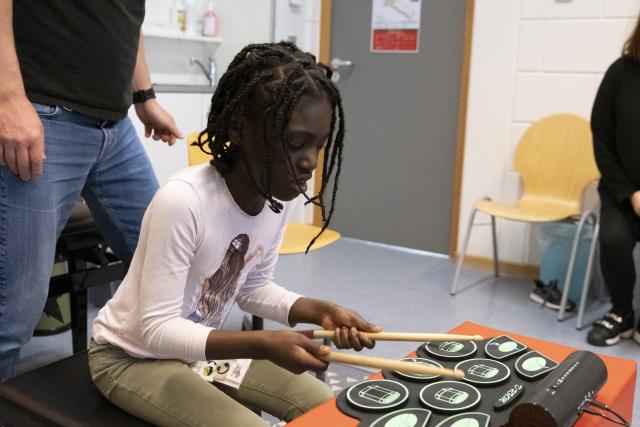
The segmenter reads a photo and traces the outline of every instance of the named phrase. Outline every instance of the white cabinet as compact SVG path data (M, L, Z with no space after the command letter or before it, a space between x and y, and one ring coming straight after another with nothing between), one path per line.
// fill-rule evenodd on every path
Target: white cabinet
M211 98L211 94L195 93L157 93L157 99L161 106L171 114L176 122L179 129L187 136L193 132L199 132L205 128ZM164 142L144 137L144 127L135 114L135 110L132 106L129 111L129 116L133 122L139 136L150 159L159 182L162 185L171 175L188 166L186 139L178 141L174 146L170 147Z

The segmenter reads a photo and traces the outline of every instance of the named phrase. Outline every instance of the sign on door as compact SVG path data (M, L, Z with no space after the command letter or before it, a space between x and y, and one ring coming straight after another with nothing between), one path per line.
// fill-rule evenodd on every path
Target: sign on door
M371 51L375 53L386 52L393 52L416 53L419 51L419 39L421 16L421 0L373 0L371 31Z

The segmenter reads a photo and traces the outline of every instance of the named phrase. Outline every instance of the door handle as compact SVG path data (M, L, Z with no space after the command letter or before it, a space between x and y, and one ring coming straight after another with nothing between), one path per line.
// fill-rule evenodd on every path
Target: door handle
M333 70L335 70L341 67L349 67L353 66L353 62L350 60L343 60L339 58L333 58L331 61L331 66Z

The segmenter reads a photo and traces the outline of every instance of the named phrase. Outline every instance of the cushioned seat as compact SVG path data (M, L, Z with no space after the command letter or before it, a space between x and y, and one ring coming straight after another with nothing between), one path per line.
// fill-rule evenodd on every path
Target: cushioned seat
M15 377L0 385L0 425L13 427L30 426L90 426L94 427L107 426L148 426L151 425L125 412L111 403L101 395L91 380L88 365L86 351Z

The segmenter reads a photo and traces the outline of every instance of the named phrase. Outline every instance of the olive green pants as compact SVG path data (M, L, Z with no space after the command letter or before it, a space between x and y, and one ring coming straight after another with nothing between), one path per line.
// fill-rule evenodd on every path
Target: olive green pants
M92 378L96 386L107 399L124 410L151 423L161 426L207 426L234 427L265 426L266 422L247 407L260 409L282 420L289 421L333 397L329 386L308 374L296 375L268 361L253 360L239 390L216 382L212 384L204 380L182 362L177 360L139 359L130 356L120 348L109 344L99 345L92 340L89 351L89 365Z

